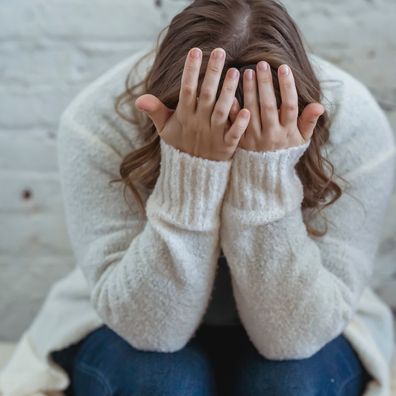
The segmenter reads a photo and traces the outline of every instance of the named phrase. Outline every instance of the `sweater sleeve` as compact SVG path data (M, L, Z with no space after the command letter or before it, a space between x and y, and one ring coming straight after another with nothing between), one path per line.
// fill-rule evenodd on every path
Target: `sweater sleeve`
M376 130L369 130L367 135L359 131L363 139L356 135L335 150L333 161L337 174L346 177L350 186L337 201L322 211L329 221L328 232L321 238L308 235L301 206L303 198L303 186L294 168L310 143L275 151L255 152L238 148L234 156L229 185L226 191L221 215L222 221L220 236L223 250L230 268L233 290L239 315L250 339L264 357L275 360L308 358L343 331L355 312L362 292L369 283L373 270L375 253L377 248L385 214L393 187L394 169L394 143L388 145L392 134L386 122L375 125L386 129L386 134L380 135L377 130L377 143L370 146L365 139L370 133L374 142ZM323 223L319 214L311 224L322 229ZM339 169L349 169L345 172L337 173Z
M160 149L161 155L160 174L150 195L142 186L140 192L146 200L146 220L138 216L138 205L134 204L132 212L124 198L121 183L108 183L112 179L120 176L118 171L122 158L116 148L66 113L61 120L58 137L58 158L68 233L77 262L87 280L92 304L105 323L137 349L170 352L181 349L194 334L207 308L215 276L216 266L220 250L219 241L220 207L227 183L231 161L216 161L194 156L178 150L161 139ZM132 195L126 198L131 202Z

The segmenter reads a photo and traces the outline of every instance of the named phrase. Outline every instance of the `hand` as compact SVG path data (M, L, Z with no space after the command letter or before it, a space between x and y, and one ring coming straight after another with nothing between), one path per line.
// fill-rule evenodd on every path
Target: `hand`
M311 103L307 105L298 119L298 96L291 68L284 64L278 68L278 75L282 106L278 110L271 74L270 65L264 61L259 61L255 71L251 69L244 70L243 83L244 105L251 113L250 122L244 135L241 139L238 146L246 150L259 151L270 151L304 144L311 138L318 119L324 112L324 106L319 103ZM230 113L231 121L235 119L240 107L236 97ZM290 73L282 73L288 69ZM259 101L257 97L257 90L259 94ZM263 64L266 68L260 68Z
M219 98L216 103L216 95L225 60L225 51L221 47L212 51L201 87L197 105L197 87L202 59L202 51L198 48L193 49L187 54L182 77L178 105L174 111L166 106L156 97L150 94L143 95L136 99L135 103L138 109L146 111L152 120L161 138L178 149L192 155L212 160L224 161L231 159L237 147L240 138L244 132L249 122L250 115L249 111L245 109L235 112L235 116L231 124L229 116L239 79L239 69L231 68L227 71ZM197 57L192 56L197 53Z

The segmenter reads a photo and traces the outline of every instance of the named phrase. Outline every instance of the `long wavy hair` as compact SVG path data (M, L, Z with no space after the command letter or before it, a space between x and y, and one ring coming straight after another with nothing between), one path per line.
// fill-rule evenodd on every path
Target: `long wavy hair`
M160 138L150 117L136 108L133 102L143 93L149 93L156 96L169 108L175 109L178 103L181 79L185 60L188 51L193 47L199 47L203 53L198 89L201 85L211 51L217 47L223 47L227 53L217 95L218 99L226 71L231 67L239 68L242 76L245 68L253 68L261 60L266 60L271 67L275 93L279 109L281 101L277 70L281 64L287 63L292 69L298 94L299 117L308 103L321 102L322 94L320 84L311 66L299 28L280 2L273 0L195 0L174 17L169 24L161 30L155 47L138 61L127 76L125 83L125 91L116 97L115 110L124 119L136 125L141 133L145 144L129 153L123 159L119 167L120 177L110 182L124 182L124 199L128 188L139 205L141 211L145 216L145 204L139 193L137 185L152 190L159 175L160 167ZM330 161L323 157L320 149L328 140L331 121L330 116L326 110L319 119L311 139L311 143L296 165L296 171L303 185L304 197L301 208L309 208L318 214L327 206L335 202L342 194L342 189L334 180L334 168ZM155 58L144 79L131 85L130 77L142 61L154 52ZM304 219L308 233L313 236L323 236L328 230L327 219L323 216L325 229L321 231L310 226L308 220ZM241 77L235 96L243 108L243 94L242 79ZM125 112L121 109L125 104L130 111Z

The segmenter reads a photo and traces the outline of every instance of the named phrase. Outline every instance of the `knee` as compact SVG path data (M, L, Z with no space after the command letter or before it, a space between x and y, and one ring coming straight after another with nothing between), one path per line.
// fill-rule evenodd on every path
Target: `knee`
M324 394L320 390L316 384L309 384L305 381L299 381L295 379L289 379L284 382L284 380L279 378L278 380L270 382L263 381L263 378L254 377L249 381L241 382L238 388L238 395L251 396L263 395L270 396L316 396Z
M278 361L270 363L270 361L263 362L247 366L238 374L236 387L238 395L251 396L263 395L270 396L316 396L324 394L323 383L321 383L320 378L316 375L303 364L298 365L297 361Z
M165 396L191 395L195 396L215 394L215 382L214 375L209 358L196 342L189 342L183 349L170 353L137 350L123 339L110 331L106 336L107 342L100 343L94 354L93 348L85 348L75 365L75 376L80 388L84 387L84 382L96 380L97 386L107 390L106 395L127 394L131 396L154 396L158 395Z
M181 396L190 395L194 396L209 395L215 395L215 380L213 371L209 363L203 356L187 351L179 351L171 353L152 353L151 359L148 359L142 366L141 370L135 372L128 385L128 391L131 396L161 396Z
M238 390L236 394L245 396L256 395L277 396L302 395L306 396L317 395L317 396L339 394L340 385L345 384L348 379L356 377L356 373L362 372L362 366L355 352L344 336L340 335L330 342L317 353L307 359L277 361L264 358L255 351L245 354L244 364L240 366L241 370L233 377L234 389ZM362 379L352 382L353 387L359 381L358 385L360 386Z
M301 384L285 383L287 384L269 384L264 386L261 386L251 394L257 395L276 396L314 396L323 395L326 393L321 393L314 388L306 388Z

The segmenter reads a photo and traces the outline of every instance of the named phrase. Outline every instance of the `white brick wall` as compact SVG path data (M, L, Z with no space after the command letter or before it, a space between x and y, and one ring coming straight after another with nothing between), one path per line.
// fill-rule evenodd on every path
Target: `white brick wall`
M185 0L98 0L88 2L83 0L1 0L0 5L0 233L0 340L17 340L36 313L53 281L62 276L74 265L63 218L62 200L57 174L56 133L59 116L74 95L100 74L135 50L154 40L162 27L189 1ZM340 65L367 84L387 113L396 131L396 35L392 34L396 13L396 3L392 0L350 1L286 0L285 4L301 28L308 44L314 52ZM384 274L396 258L396 196L386 225L380 259Z

